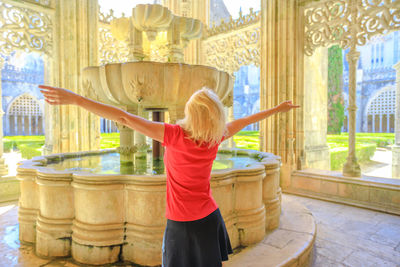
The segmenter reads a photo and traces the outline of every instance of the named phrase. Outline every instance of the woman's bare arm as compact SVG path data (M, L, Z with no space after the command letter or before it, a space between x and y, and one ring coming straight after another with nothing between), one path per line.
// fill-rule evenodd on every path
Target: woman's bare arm
M164 123L150 121L136 115L132 114L113 106L97 102L88 98L79 95L66 89L42 85L38 86L40 87L46 102L52 105L61 105L70 104L79 106L97 115L124 125L145 135L160 142L163 142L164 136Z
M233 121L228 123L227 124L228 136L227 134L226 139L230 138L231 137L248 125L255 123L264 119L274 114L281 112L286 112L294 108L299 108L300 106L292 104L292 101L285 101L278 105L273 108L265 110L259 112Z

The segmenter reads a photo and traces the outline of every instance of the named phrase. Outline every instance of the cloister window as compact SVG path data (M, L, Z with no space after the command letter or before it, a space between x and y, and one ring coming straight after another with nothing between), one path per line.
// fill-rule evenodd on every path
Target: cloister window
M394 133L395 117L395 108L396 94L394 85L381 90L372 100L367 107L367 122L368 132L387 132Z
M28 94L24 94L19 96L12 102L10 104L6 114L5 127L5 135L41 135L45 132L43 131L44 127L43 114L38 101Z

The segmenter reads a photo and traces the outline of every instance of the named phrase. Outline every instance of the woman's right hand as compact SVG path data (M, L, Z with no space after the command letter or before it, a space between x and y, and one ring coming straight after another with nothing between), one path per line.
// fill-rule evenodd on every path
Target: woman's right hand
M287 100L289 101L285 101L280 104L276 106L276 110L279 112L287 112L291 110L292 109L301 107L298 105L293 105L291 100Z
M62 105L73 104L77 104L80 96L77 94L69 90L45 85L39 85L39 88L41 88L40 92L44 95L45 99L46 102L52 105Z

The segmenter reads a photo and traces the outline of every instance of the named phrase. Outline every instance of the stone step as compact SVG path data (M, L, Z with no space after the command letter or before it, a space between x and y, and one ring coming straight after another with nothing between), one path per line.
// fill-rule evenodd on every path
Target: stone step
M228 262L224 262L224 267L246 267L291 266L311 266L313 254L313 249L316 236L316 224L312 214L305 206L290 199L282 198L282 211L280 219L280 224L278 228L268 233L262 242L255 245L240 249L235 250L233 255Z

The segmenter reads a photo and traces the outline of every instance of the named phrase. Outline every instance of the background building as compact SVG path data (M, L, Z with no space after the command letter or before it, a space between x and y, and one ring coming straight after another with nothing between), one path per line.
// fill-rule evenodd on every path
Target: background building
M367 45L357 48L360 53L357 75L357 132L388 132L393 133L395 129L395 101L396 97L395 90L396 73L392 66L397 63L400 57L399 40L400 40L399 31L384 36L375 36ZM343 72L344 86L344 97L347 109L348 97L348 64L346 58L347 51L343 51L344 73ZM348 130L347 121L347 110L346 110L346 118L344 123L343 132Z

